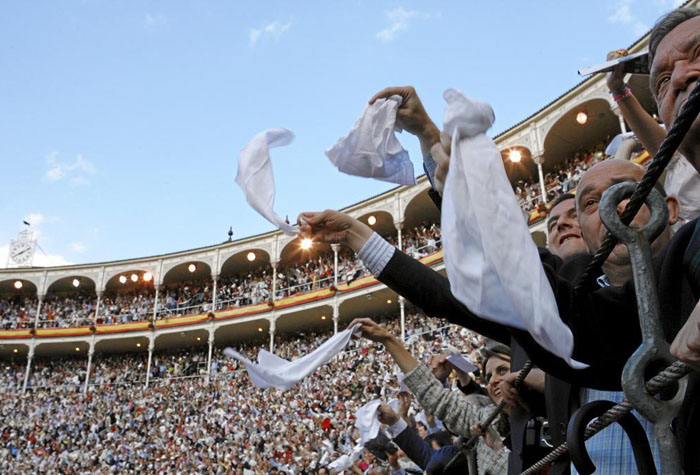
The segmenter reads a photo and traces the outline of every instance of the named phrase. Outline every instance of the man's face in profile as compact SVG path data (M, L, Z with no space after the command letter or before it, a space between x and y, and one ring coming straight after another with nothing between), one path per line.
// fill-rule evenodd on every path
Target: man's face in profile
M586 252L586 246L582 237L580 228L576 213L575 198L570 198L562 201L555 205L550 211L547 221L548 242L549 242L548 248L553 254L565 260L574 255Z
M676 118L679 111L700 77L700 16L689 19L672 29L659 43L650 69L650 82L652 91L657 103L659 114L666 126L670 127ZM694 123L683 142L680 150L688 157L695 158L694 167L698 168L700 156L700 120L696 119Z

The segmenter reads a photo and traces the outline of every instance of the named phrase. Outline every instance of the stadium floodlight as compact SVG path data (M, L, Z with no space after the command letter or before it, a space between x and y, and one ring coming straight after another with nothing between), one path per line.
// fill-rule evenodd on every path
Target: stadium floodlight
M520 162L522 158L522 155L520 151L516 149L509 151L509 158L511 162L516 163Z
M252 251L248 253L247 256L248 261L253 262L256 258L256 254Z
M588 118L587 114L585 112L581 111L576 116L576 120L580 125L584 125L587 122Z
M127 281L127 280L126 276L122 275L119 277L119 281L121 284L125 284Z
M147 272L143 274L143 279L144 281L148 282L152 280L153 276L150 272Z
M15 289L19 290L20 289L23 287L23 283L19 280L18 280L14 282L14 285Z
M370 215L367 221L370 226L372 226L376 224L377 220L375 216L374 215Z
M80 282L79 279L75 278L74 280L73 278L72 285L76 288L80 286Z
M131 274L130 278L133 283L134 281L134 283L138 281L138 275L134 273L132 274Z
M194 263L190 263L188 267L188 270L190 273L194 273L195 272L197 268L195 264Z
M303 238L301 242L301 249L303 250L307 250L311 248L313 243L313 241L309 238Z

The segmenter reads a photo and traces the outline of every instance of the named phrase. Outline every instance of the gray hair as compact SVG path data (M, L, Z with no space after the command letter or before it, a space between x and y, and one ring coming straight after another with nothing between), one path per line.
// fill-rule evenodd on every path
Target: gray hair
M700 15L700 9L695 7L687 7L674 10L659 19L654 26L650 35L649 46L649 64L652 65L658 46L663 39L669 32L682 23L690 19Z

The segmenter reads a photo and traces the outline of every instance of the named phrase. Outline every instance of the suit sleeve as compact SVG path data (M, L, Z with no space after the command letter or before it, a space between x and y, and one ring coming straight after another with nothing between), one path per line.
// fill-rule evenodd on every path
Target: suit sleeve
M408 457L424 471L435 451L431 446L420 437L412 427L406 425L406 428L392 440L404 451Z
M451 323L462 326L507 345L511 344L508 327L477 317L465 306L455 298L450 289L450 284L447 278L423 264L397 249L378 277L379 280L420 308L430 317L445 318Z

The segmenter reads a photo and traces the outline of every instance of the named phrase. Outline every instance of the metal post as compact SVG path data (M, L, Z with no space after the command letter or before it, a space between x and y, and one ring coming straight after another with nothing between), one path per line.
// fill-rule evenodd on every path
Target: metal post
M44 297L44 295L40 295L38 294L37 296L38 300L37 309L35 317L35 329L38 329L39 319L40 314Z
M337 302L334 302L333 307L333 316L334 330L334 334L337 334L338 330L339 316L339 306Z
M403 251L402 240L402 234L403 220L399 220L401 221L395 221L395 227L397 230L397 239L398 249L402 251Z
M533 158L534 162L537 164L539 180L541 195L543 203L547 204L546 188L545 188L543 172L542 164L543 160L543 156L541 155Z
M400 314L401 336L401 341L405 341L405 301L404 297L400 296L399 295Z
M149 387L150 377L150 371L152 363L152 356L154 348L154 339L153 337L149 337L148 358L147 366L147 370L145 386L147 388Z
M93 322L96 326L100 308L101 303L101 299L103 292L101 291L97 291L97 300L96 304L94 317Z
M275 323L276 319L272 318L270 320L270 348L269 352L274 353L274 341L275 327Z
M209 332L208 345L209 343L208 352L207 369L206 378L206 382L207 386L210 382L211 374L211 364L213 348L214 343L215 339L214 334L213 321L210 326Z
M35 343L34 342L30 345L27 359L27 364L25 372L25 377L24 379L22 392L25 393L28 384L28 380L31 369L31 364L33 359L35 347Z
M339 244L331 244L331 247L334 253L334 286L337 290L338 286L338 258Z
M157 315L157 306L158 302L159 292L160 285L155 285L155 294L153 312L153 317L152 319L154 326L156 321Z
M276 299L277 283L277 274L276 270L278 261L271 261L270 264L271 264L273 276L272 281L272 299L273 303Z
M86 395L88 391L88 387L89 383L91 367L94 354L95 346L94 336L90 343L88 357L87 369L86 374L83 392L84 395Z
M216 312L217 294L217 287L218 275L212 275L213 283L213 289L212 306L212 310L210 310L214 313Z

